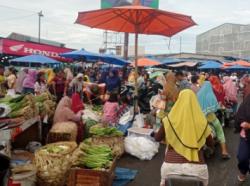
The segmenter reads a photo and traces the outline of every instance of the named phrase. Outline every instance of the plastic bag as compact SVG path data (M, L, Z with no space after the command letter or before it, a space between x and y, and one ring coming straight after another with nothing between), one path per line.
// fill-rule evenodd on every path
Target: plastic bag
M125 151L130 154L140 159L141 160L151 160L154 156L154 155L158 153L159 145L160 144L149 139L144 137L139 137L129 136L125 138Z
M125 113L121 116L118 123L121 125L123 125L127 124L127 123L132 121L134 113L133 110L133 108L130 109Z
M86 108L83 110L84 114L82 116L82 120L84 120L84 121L88 119L90 119L94 120L98 122L101 120L101 116L97 114L90 109L88 108Z
M143 128L144 126L144 119L143 114L140 113L136 115L135 118L135 119L133 123L133 127L139 128Z

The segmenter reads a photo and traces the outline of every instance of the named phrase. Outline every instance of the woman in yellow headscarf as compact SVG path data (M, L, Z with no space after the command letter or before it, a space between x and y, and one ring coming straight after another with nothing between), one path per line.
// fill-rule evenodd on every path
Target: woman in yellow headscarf
M201 87L204 83L206 79L206 76L203 74L201 74L198 81L199 86Z
M208 186L208 171L201 148L207 143L207 145L212 146L213 144L213 140L211 134L211 130L197 100L196 96L192 90L185 90L181 91L177 100L170 112L163 120L163 124L157 134L153 135L157 141L160 141L165 138L165 139L168 144L167 151L165 156L165 160L162 166L161 171L161 185L164 185L165 181L169 175L174 175L172 174L180 175L195 176L203 182L204 186Z

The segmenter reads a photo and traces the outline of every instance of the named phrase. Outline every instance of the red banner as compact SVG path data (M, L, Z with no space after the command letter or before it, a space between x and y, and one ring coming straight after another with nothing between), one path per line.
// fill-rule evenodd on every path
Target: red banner
M65 59L60 57L59 54L67 52L72 51L72 49L59 47L43 44L39 44L27 42L18 41L9 39L1 39L0 42L0 53L12 55L25 56L35 54L39 54L44 55L48 57L54 58L58 60L65 61Z

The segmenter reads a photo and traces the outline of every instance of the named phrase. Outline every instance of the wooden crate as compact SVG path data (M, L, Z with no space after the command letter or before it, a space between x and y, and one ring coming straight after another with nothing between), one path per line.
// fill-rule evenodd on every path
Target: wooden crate
M113 161L111 168L109 170L105 171L94 170L81 168L71 168L69 177L68 182L68 186L112 186L112 183L115 176L114 170L115 170L117 158L116 160L116 157Z

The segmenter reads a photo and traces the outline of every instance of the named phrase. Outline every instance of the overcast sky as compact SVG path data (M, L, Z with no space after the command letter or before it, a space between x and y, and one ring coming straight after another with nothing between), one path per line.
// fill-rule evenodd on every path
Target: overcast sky
M37 12L42 10L44 15L42 19L42 28L41 37L43 38L65 43L67 47L78 49L83 48L90 51L98 51L99 48L103 46L103 31L89 28L79 25L73 24L77 16L77 12L80 11L91 10L100 8L100 0L0 0L0 21L1 25L0 30L0 36L5 37L12 32L16 32L37 37L38 33L38 19ZM188 29L171 38L170 46L169 45L169 38L158 36L140 36L139 40L140 44L146 47L146 52L151 54L160 53L168 53L179 52L180 48L180 37L182 37L182 52L195 52L195 36L223 23L231 23L250 24L250 0L211 0L207 1L195 0L160 0L160 9L191 15L194 20L198 25ZM133 38L131 38L130 44L133 45Z

